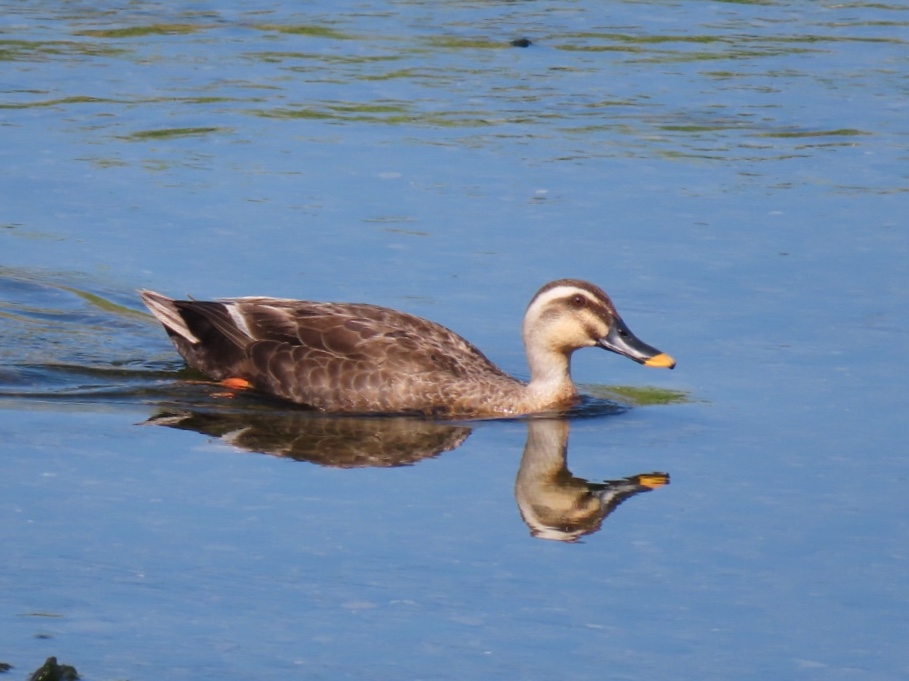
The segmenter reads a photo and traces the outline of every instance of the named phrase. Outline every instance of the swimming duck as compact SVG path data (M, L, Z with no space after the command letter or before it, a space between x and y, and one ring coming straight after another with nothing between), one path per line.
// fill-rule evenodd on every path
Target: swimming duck
M569 408L579 400L570 375L570 357L577 348L601 347L648 366L674 368L674 359L637 339L625 325L608 296L597 286L580 280L562 279L544 285L528 304L523 323L523 339L532 377L526 384L506 374L470 343L444 326L403 312L370 304L317 302L261 297L248 297L211 301L175 300L148 290L139 291L143 302L160 321L186 362L212 379L234 389L250 388L323 412L352 413L414 413L446 417L502 417Z

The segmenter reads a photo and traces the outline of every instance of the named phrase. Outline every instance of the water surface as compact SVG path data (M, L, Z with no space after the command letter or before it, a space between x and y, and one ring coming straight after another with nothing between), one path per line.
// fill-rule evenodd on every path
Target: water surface
M0 499L0 659L21 679L53 654L91 679L218 678L508 679L904 679L909 671L906 570L909 544L904 373L909 281L907 126L909 10L897 3L683 2L430 3L351 1L295 5L6 2L0 16L0 455L6 483ZM540 284L567 275L602 284L634 332L680 361L675 372L656 372L595 350L577 353L573 373L601 407L568 419L438 424L380 420L339 424L250 399L226 397L185 371L162 330L140 308L136 288L204 297L261 294L385 304L434 319L462 333L510 373L527 377L518 331L524 306ZM555 528L534 511L533 500L592 512ZM617 486L634 491L616 508L605 495Z

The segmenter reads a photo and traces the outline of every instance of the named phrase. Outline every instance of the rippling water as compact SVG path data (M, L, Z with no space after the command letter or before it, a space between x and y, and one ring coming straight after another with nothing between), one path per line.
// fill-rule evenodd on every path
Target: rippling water
M909 671L905 545L909 544L902 357L907 333L909 174L909 8L899 3L839 2L343 2L298 5L0 2L0 460L6 483L0 499L0 658L21 678L52 654L90 678L448 678L903 679ZM569 418L444 424L396 419L326 419L247 396L230 397L188 371L134 294L141 287L199 297L261 294L386 304L437 320L464 334L511 374L527 376L518 334L523 307L541 283L564 275L603 285L634 332L679 359L676 372L654 372L594 350L577 353L573 372L592 400Z

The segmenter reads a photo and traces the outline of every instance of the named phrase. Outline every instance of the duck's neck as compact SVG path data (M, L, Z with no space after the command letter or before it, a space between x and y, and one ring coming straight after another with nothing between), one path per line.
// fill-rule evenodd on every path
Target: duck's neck
M526 345L527 357L530 369L531 379L527 387L527 392L540 410L553 406L563 406L571 403L575 399L577 392L570 375L570 355L563 352L531 343Z

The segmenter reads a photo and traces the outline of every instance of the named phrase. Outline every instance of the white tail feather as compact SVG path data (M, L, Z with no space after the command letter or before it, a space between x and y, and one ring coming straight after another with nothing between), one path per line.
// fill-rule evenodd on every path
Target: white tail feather
M139 293L146 306L165 327L193 344L197 344L201 342L190 330L170 298L149 290L140 290Z

